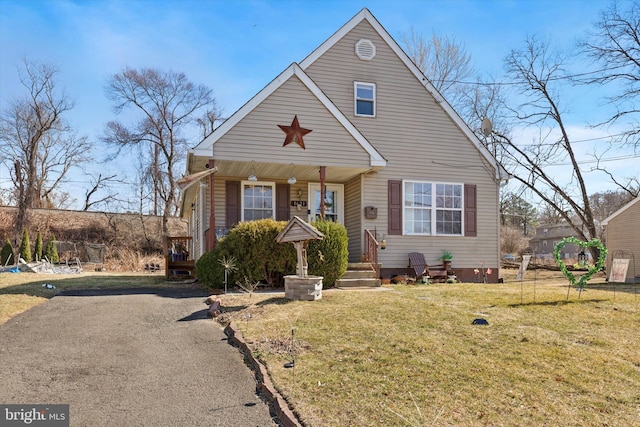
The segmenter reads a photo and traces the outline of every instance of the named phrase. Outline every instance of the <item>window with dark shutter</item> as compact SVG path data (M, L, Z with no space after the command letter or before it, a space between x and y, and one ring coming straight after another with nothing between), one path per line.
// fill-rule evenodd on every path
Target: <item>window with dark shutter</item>
M477 219L476 198L477 186L473 184L465 184L464 188L465 196L464 206L465 218L465 236L477 236Z
M402 180L388 180L388 235L402 235Z
M240 201L241 191L241 186L239 181L226 181L225 206L225 211L226 227L230 228L241 221L241 205Z

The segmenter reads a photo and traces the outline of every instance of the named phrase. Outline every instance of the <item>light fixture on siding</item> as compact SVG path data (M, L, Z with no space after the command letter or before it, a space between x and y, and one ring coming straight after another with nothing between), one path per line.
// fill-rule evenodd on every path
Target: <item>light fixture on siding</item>
M292 163L291 162L292 168L290 175L290 176L287 181L288 183L288 184L292 185L296 183L297 181L296 177L294 175L295 165Z
M255 161L252 160L251 163L251 167L250 174L248 178L248 180L253 182L257 181L257 178L255 168Z

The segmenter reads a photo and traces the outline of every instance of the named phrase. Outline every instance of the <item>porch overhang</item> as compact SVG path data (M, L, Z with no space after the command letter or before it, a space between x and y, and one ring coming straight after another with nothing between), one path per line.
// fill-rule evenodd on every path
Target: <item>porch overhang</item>
M184 218L189 217L191 214L192 209L191 205L196 197L199 186L195 186L196 183L199 183L210 175L217 172L218 169L214 167L210 169L205 168L197 172L192 173L178 180L176 183L181 193L181 201L180 216Z
M319 168L324 165L327 182L340 183L345 183L359 175L380 171L384 166L373 166L365 165L352 167L336 166L318 163L313 165L289 163L270 163L255 161L251 162L234 160L222 160L216 157L216 175L222 177L233 177L237 179L247 179L252 173L261 181L286 181L293 175L298 182L320 182ZM194 157L193 170L201 170L208 161L209 157Z

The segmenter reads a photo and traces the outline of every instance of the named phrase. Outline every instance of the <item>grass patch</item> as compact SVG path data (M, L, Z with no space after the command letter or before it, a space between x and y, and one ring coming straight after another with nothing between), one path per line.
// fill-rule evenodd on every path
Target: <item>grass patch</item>
M640 360L638 331L640 326L640 288L629 286L600 284L600 289L590 289L580 295L572 289L568 300L566 282L554 271L536 277L535 294L533 280L500 284L445 284L390 287L388 291L324 291L322 300L312 302L290 301L270 295L223 296L223 319L234 321L267 367L274 382L304 423L310 426L433 425L500 426L543 425L568 426L635 425L640 409ZM479 317L489 320L489 326L471 325ZM295 368L288 369L283 366L295 358Z
M63 290L76 289L93 289L142 288L146 287L163 288L176 287L175 283L165 281L164 275L150 274L118 274L99 272L82 273L65 275L59 274L11 273L0 273L0 325L12 317L36 305L43 303ZM42 287L43 283L54 285L56 289L49 289Z
M307 426L426 426L548 425L559 426L602 426L635 425L640 411L640 337L640 287L636 285L608 285L600 278L581 295L571 289L568 300L566 282L558 272L528 272L527 280L516 283L514 271L505 271L505 284L443 284L388 287L386 291L324 291L322 300L311 302L289 301L276 294L222 295L223 320L235 322L258 356L266 365L274 382ZM72 275L16 274L0 273L0 323L66 289L177 287L160 275L140 274L83 273ZM474 326L472 320L480 317L488 320L489 326ZM41 287L45 282L56 286L55 291ZM288 369L283 366L295 359L295 368Z

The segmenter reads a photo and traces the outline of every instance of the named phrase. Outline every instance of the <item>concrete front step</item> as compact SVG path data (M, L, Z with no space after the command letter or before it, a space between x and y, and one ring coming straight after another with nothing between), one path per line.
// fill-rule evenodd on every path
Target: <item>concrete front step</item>
M368 287L377 287L381 286L381 280L376 277L376 272L370 263L349 263L348 268L344 275L336 281L335 286L339 288Z
M351 279L347 278L347 279L343 278L336 280L335 286L338 288L342 288L365 287L381 287L381 280L373 278L359 279Z
M368 263L349 263L348 266L347 270L350 271L374 271L372 264Z
M341 278L342 279L376 279L376 272L373 270L347 270Z

